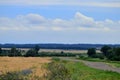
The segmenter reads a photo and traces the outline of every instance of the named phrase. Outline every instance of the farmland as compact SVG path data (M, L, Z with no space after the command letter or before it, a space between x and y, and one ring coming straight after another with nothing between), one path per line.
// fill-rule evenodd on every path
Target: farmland
M74 54L79 53L87 53L87 50L70 50L58 49L40 49L39 52L48 52L53 53L51 52L56 53L60 53L62 51L65 53L76 53ZM31 48L17 48L26 52ZM10 48L1 48L4 50L10 50ZM100 53L100 50L96 50L97 53Z
M15 77L14 74L12 73L17 73L17 72L21 73L21 71L23 71L22 74L25 74L22 76L20 77L20 75L16 75L18 78L19 76L19 79L23 79L23 77L28 79L29 80L29 79L32 80L38 78L39 78L45 74L46 72L46 71L43 67L42 69L42 65L50 62L51 60L51 58L46 58L48 57L44 58L30 57L29 58L19 57L0 57L0 75L4 77L9 77L6 79L10 79L8 78L12 76L7 76L8 72L9 73L13 74L13 76L11 77ZM27 72L24 71L28 71L28 73L28 75L26 76L24 76ZM3 78L2 78L3 80L5 79ZM16 80L16 78L12 78L15 79ZM10 80L12 80L11 78ZM1 80L1 77L0 79Z
M0 80L19 80L17 79L24 80L64 80L68 79L69 80L119 80L120 78L120 74L115 72L109 71L100 70L92 68L91 68L88 66L87 66L81 62L77 62L71 61L60 60L59 58L55 58L51 59L50 57L43 57L45 58L37 57L0 57Z
M0 66L0 80L118 80L120 79L120 75L119 60L114 62L109 60L109 59L107 56L103 55L103 52L99 50L97 50L93 48L86 50L77 50L51 49L41 49L37 46L34 46L36 47L30 49L28 48L16 48L14 47L10 49L11 48L3 48L1 49ZM115 48L111 50L116 53L119 53L119 48ZM112 63L117 62L114 64ZM117 59L117 57L114 58ZM6 55L5 53L6 50Z

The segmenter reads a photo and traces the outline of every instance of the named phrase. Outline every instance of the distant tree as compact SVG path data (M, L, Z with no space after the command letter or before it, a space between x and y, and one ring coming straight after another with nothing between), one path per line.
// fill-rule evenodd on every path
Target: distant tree
M0 54L2 54L2 48L0 46Z
M16 47L12 47L9 54L7 55L10 56L21 56L21 51L16 49Z
M30 49L30 51L29 49L25 55L25 57L32 57L36 56L36 51L34 49Z
M15 56L17 51L16 52L16 47L12 47L10 52L12 53L9 55L14 56Z
M92 56L96 55L96 49L95 48L91 48L87 50L89 51L87 53L89 57L94 57Z
M119 48L114 48L108 51L107 56L106 55L107 59L116 61L120 61L120 48L118 47Z
M27 57L31 56L32 57L38 56L39 54L38 53L40 49L41 48L37 45L32 49L28 50L25 55Z
M114 54L114 58L115 56L114 60L119 61L120 61L120 47L116 48L115 48L113 52Z
M37 44L34 48L34 49L36 52L37 55L38 53L40 49L40 48Z
M64 51L61 51L61 54L64 54Z
M109 46L106 45L101 48L101 51L106 57L108 52L110 49L113 49Z

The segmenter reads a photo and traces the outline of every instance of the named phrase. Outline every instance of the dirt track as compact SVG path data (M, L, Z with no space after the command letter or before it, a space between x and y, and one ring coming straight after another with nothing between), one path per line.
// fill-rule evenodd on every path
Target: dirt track
M77 62L82 62L86 65L93 68L104 70L112 71L120 73L120 68L113 68L112 66L108 65L103 62L92 62L88 61L80 60L75 59L66 57L62 57L59 59L66 60Z

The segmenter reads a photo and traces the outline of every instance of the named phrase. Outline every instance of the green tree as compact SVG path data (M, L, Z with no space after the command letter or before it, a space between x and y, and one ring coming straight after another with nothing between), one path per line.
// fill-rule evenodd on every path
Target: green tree
M21 51L16 49L16 47L12 47L9 54L7 55L10 56L22 56L21 53Z
M61 54L64 54L64 51L61 51Z
M106 45L101 48L101 52L106 56L108 55L108 51L111 49L113 49L109 46Z
M0 46L0 54L2 54L2 48Z
M34 49L36 52L37 55L38 53L40 49L40 48L37 44L34 48Z
M40 48L37 44L33 49L28 50L26 54L24 55L27 57L32 56L30 57L38 56L38 51L39 53Z
M11 56L15 56L17 51L16 52L16 47L12 47L11 50Z
M107 59L116 61L120 61L120 47L116 48L114 48L110 50L107 52L107 57L106 55Z
M25 55L25 57L31 57L29 56L33 57L36 56L36 51L34 49L30 49L30 51L29 49Z
M96 49L95 48L91 48L87 50L89 51L87 53L89 57L92 57L96 55Z

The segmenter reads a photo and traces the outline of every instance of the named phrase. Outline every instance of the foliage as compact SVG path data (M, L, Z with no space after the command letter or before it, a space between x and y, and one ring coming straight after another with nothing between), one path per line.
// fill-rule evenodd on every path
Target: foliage
M84 65L83 63L79 62L69 62L69 61L66 63L65 64L63 60L62 62L60 59L60 61L49 63L51 64L53 64L48 66L49 67L48 71L50 68L50 73L49 72L47 79L45 80L51 80L50 78L52 78L52 80L118 80L120 79L120 74L115 72L110 71L106 71L102 70L94 69ZM64 73L67 73L64 75L67 75L69 79L65 78L64 79L51 75L50 76L52 70L52 73L57 72L57 73L53 74L58 76L61 75L62 75L63 72L64 72L66 70L68 71ZM62 68L58 68L58 66L62 66L61 65L65 67L65 70L63 71L61 69L64 69ZM56 74L60 73L62 73L60 74L59 75ZM69 74L70 76L70 77L68 76ZM53 66L54 64L54 68ZM51 67L52 66L52 69Z
M37 56L36 51L34 49L30 49L30 51L29 49L25 55L25 57L31 57L29 56L33 57Z
M38 56L39 52L38 54L40 48L39 47L37 44L33 49L28 50L24 56L27 57L31 57L29 56L33 57Z
M108 52L111 48L111 47L106 45L101 48L101 52L106 56L109 55L107 54Z
M64 51L61 51L61 54L64 54Z
M50 63L49 63L47 67L48 72L46 76L44 76L48 79L46 80L71 80L71 74L69 69L65 66L64 67L64 63L60 62L56 61L58 62L54 61Z
M2 48L0 46L0 55L2 52Z
M10 53L7 55L11 57L14 56L22 56L21 53L21 51L17 49L15 48L17 47L13 47L12 49L11 47Z
M110 60L120 61L120 48L118 47L119 48L114 48L108 51L108 55L106 57Z
M56 61L60 61L60 59L56 57L53 57L52 60Z
M94 58L104 59L104 55L100 53L96 53L98 54L95 54L91 57Z
M96 52L95 48L89 48L87 53L89 57L95 57L93 56L97 53Z
M36 52L37 55L38 53L38 52L40 49L41 48L37 45L33 48Z

